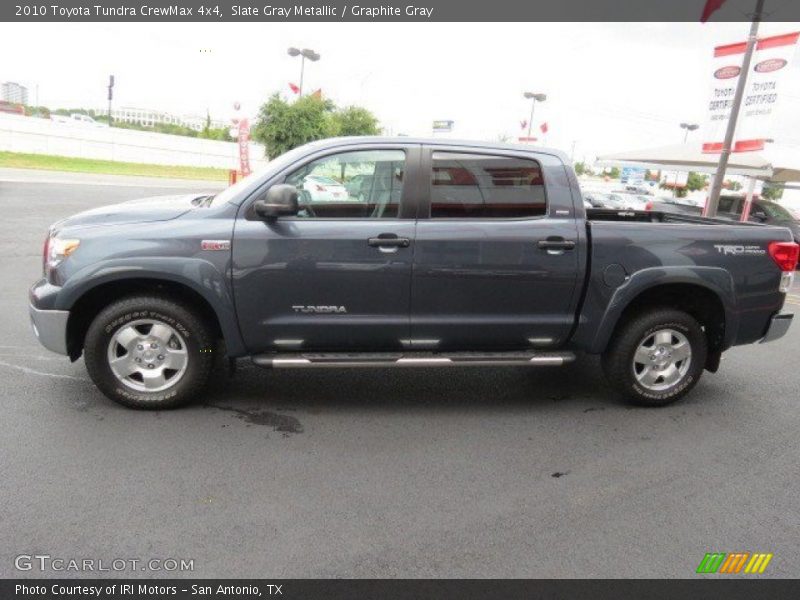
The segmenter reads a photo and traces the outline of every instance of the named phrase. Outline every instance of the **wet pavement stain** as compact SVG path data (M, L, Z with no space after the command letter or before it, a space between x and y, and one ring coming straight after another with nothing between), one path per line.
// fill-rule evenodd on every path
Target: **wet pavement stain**
M260 411L257 409L246 410L233 407L211 404L207 404L207 406L221 410L235 413L236 417L250 424L260 425L272 427L276 431L286 434L294 434L303 432L303 427L299 420L293 416L280 414L269 411Z

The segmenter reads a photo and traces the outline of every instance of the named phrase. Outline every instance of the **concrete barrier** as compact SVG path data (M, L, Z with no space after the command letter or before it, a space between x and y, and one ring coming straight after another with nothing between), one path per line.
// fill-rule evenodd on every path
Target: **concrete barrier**
M76 123L61 123L39 118L0 113L0 151L64 156L139 163L223 168L228 169L238 168L238 143L227 142L117 128L98 127ZM266 163L263 145L250 142L251 167L255 170Z

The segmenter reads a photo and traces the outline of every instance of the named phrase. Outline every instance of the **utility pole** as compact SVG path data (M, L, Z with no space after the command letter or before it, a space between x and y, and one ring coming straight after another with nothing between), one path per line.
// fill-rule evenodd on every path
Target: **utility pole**
M524 98L531 100L531 108L530 119L528 125L528 129L527 136L529 139L531 138L535 104L537 101L544 102L547 98L546 94L540 93L524 92Z
M704 212L704 216L711 217L716 217L719 200L732 146L736 126L752 58L757 41L758 31L763 12L764 0L758 0L753 15L745 53L735 93L721 153L708 200Z
M109 76L108 93L108 122L110 128L112 125L112 109L113 89L115 81L114 75L113 74Z

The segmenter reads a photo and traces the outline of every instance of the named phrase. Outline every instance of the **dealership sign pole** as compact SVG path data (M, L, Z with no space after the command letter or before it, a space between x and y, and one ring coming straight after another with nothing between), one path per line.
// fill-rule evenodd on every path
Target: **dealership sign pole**
M709 198L704 211L704 215L710 217L716 216L719 199L730 154L737 120L753 53L756 43L759 26L763 10L764 0L757 0L756 8L754 13L746 46L744 58L741 67L729 118L717 168L711 189Z

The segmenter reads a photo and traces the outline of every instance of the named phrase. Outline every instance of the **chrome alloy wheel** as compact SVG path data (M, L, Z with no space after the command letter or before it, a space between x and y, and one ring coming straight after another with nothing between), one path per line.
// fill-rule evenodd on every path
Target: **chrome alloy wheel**
M652 391L664 391L683 379L690 367L692 357L691 346L686 336L682 333L673 329L661 329L647 335L640 343L634 354L633 361L633 372L636 379L641 386Z
M107 357L109 366L118 380L128 388L141 392L156 392L165 390L177 384L183 376L188 366L188 353L185 341L175 329L163 322L149 319L141 319L129 323L118 330L112 337L108 346Z

